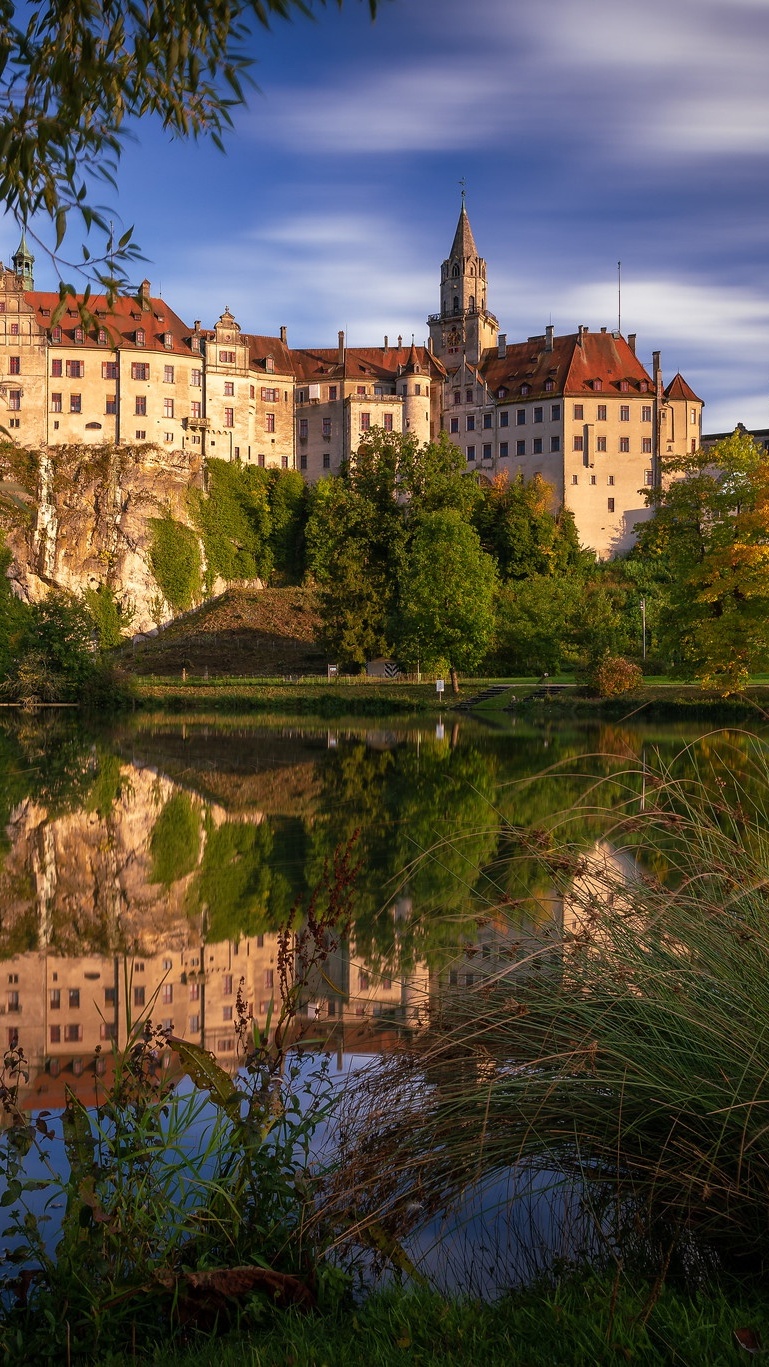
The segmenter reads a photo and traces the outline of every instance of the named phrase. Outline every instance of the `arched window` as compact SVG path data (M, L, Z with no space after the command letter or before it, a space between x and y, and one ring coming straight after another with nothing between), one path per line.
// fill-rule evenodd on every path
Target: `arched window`
M453 304L453 309L455 313L459 312L459 297L454 295Z
M469 298L469 308L470 312L475 312L475 296L471 295Z
M452 270L452 275L454 278L458 278L460 274L459 264L454 263Z

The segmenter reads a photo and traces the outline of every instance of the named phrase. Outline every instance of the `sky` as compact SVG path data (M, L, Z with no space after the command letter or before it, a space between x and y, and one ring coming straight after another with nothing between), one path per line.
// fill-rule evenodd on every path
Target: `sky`
M254 36L257 84L220 154L212 146L171 141L155 123L142 125L121 159L115 223L134 226L152 286L184 320L211 326L228 305L245 331L273 335L285 324L293 346L333 346L342 328L350 345L379 344L384 336L427 339L426 315L439 307L440 264L449 252L459 210L461 180L478 249L488 264L488 305L511 343L539 333L552 321L558 334L603 325L638 334L638 354L646 364L659 348L666 382L680 370L705 403L704 431L769 426L769 176L769 0L468 0L383 0L373 25L362 0L345 0L340 12L332 1L313 22L299 18ZM36 287L54 288L55 272L37 251ZM0 226L0 249L8 260L19 233L6 219Z

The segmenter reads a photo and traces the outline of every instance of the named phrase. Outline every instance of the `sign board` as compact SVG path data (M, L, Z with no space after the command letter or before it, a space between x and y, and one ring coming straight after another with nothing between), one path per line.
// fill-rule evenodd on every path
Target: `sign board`
M436 691L439 695L443 694L444 690L444 679L436 679Z
M338 665L334 664L329 664L327 668L328 670L328 677L329 679L338 677Z

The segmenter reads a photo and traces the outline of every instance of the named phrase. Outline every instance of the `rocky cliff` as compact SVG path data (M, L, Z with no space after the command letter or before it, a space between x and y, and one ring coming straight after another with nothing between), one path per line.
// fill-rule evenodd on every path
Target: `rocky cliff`
M191 527L187 495L190 488L203 486L202 458L188 451L168 451L146 445L50 447L37 453L8 445L0 448L0 494L2 498L2 523L13 560L10 572L16 592L26 601L38 601L52 586L76 592L106 584L132 613L133 631L143 631L172 613L158 586L151 564L152 520L169 515L185 526Z

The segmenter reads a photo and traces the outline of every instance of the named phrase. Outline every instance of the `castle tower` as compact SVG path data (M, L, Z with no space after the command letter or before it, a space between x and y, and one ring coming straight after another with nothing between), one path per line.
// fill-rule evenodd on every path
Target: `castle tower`
M34 290L34 257L27 247L25 234L23 230L20 243L12 258L12 264L16 277L21 280L23 290Z
M464 360L475 365L479 364L484 351L496 345L498 322L487 310L486 262L478 253L466 209L463 190L461 209L449 257L441 265L440 313L428 317L433 352L451 371Z
M430 441L430 374L426 366L422 365L413 339L409 355L398 382L398 391L403 395L403 431L416 435L421 444Z

